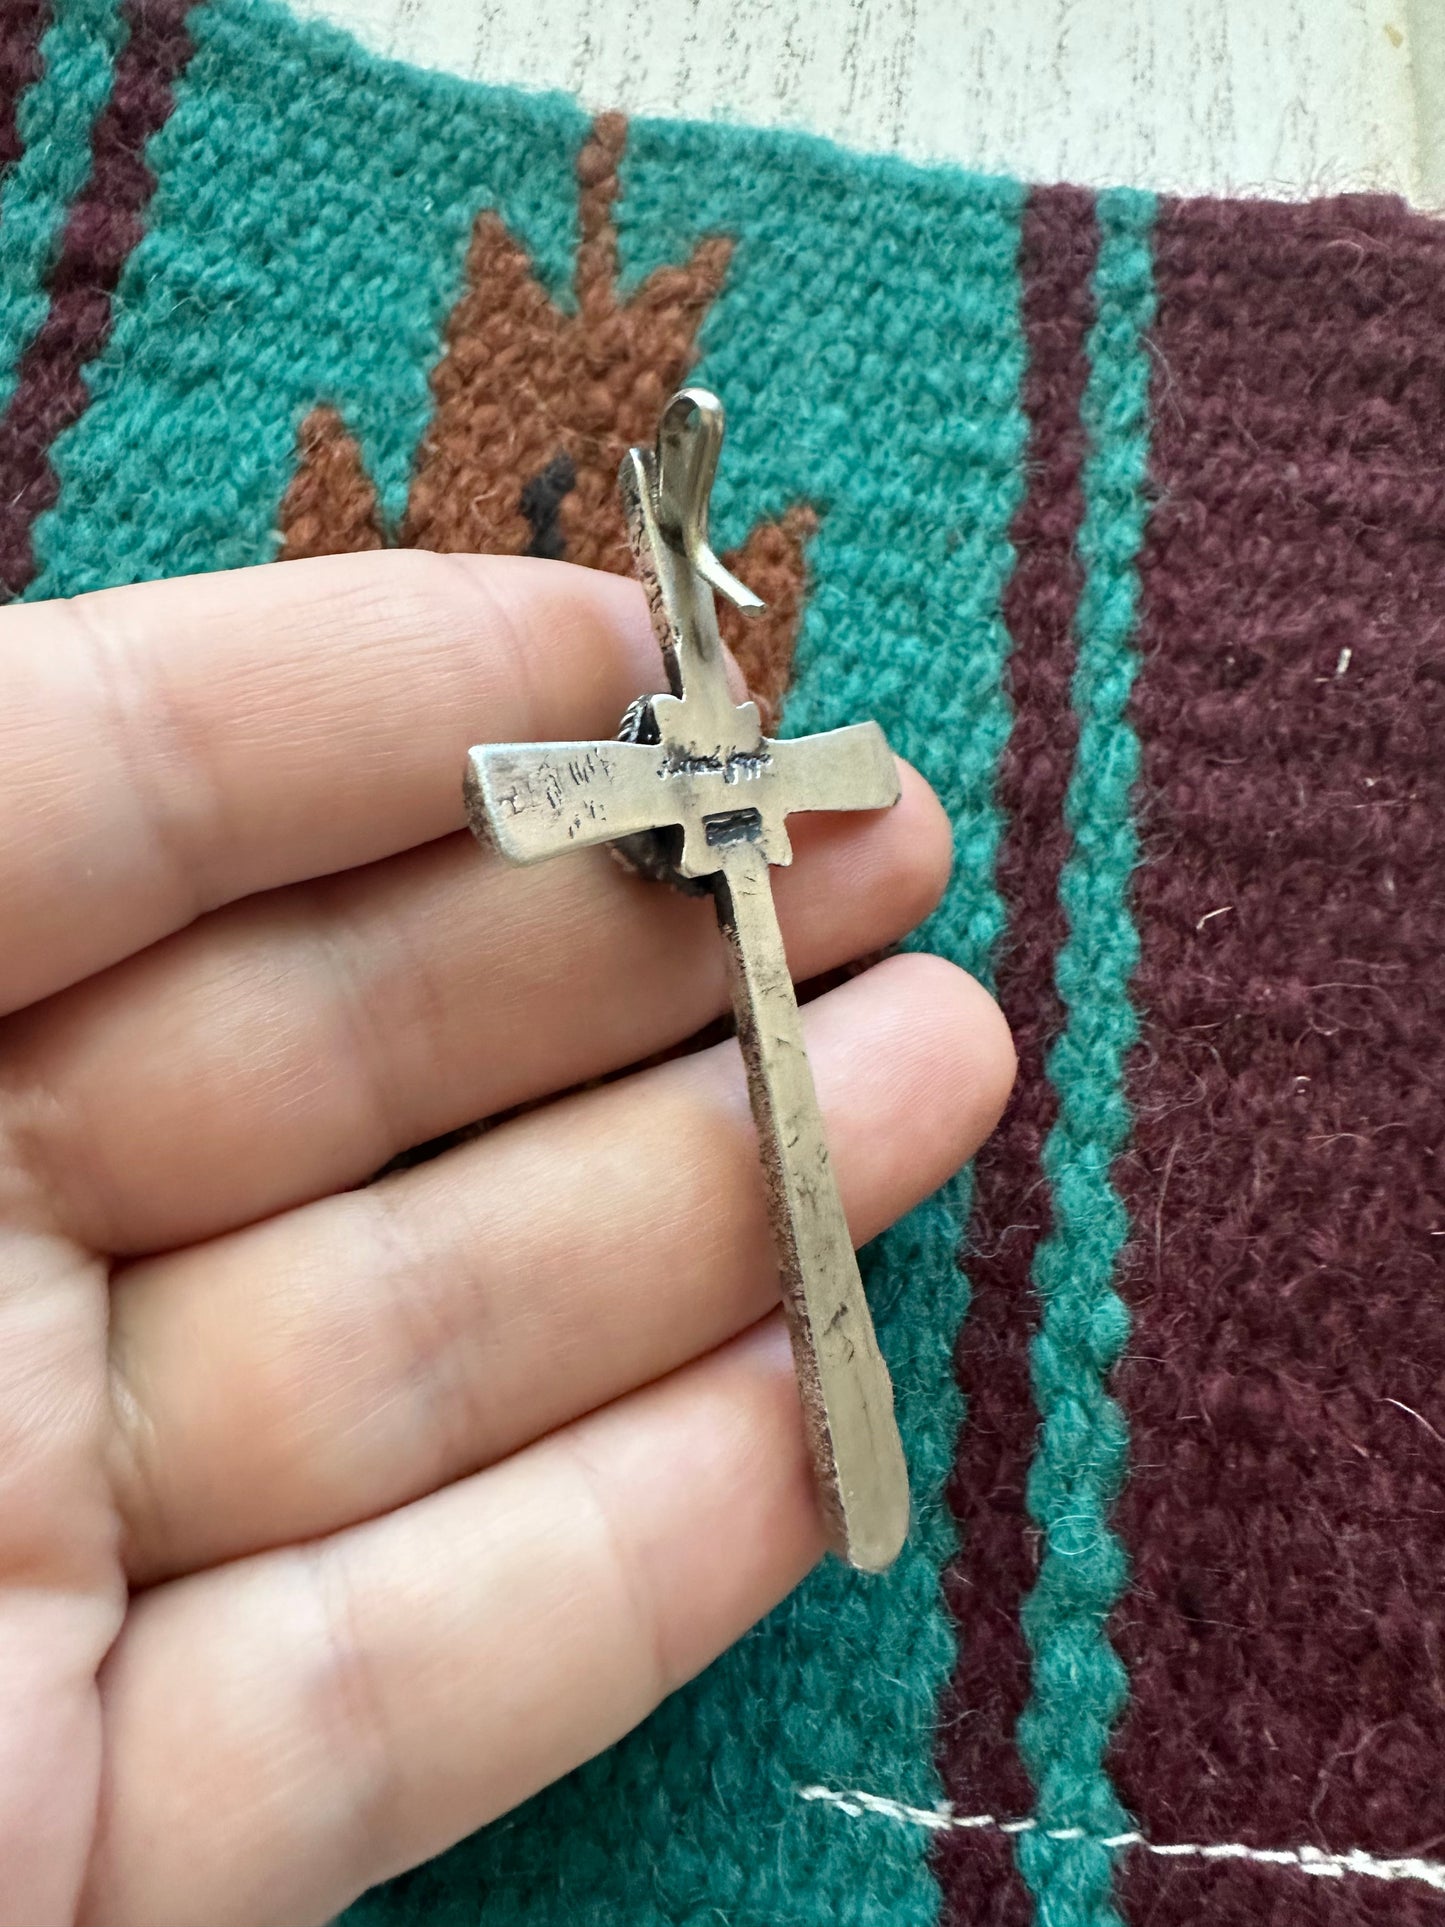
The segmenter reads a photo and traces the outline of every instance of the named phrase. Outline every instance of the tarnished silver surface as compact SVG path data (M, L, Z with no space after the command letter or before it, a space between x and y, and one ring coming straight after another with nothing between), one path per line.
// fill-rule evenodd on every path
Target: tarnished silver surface
M771 891L769 865L792 861L785 818L797 810L885 809L898 800L897 768L879 726L869 722L795 741L765 738L755 704L731 699L713 601L714 588L745 609L762 605L716 558L708 542L707 507L723 433L722 405L703 389L676 394L663 415L656 452L632 449L622 465L621 486L632 543L666 666L671 693L642 698L625 717L621 741L482 746L470 752L465 785L469 819L476 834L518 864L605 842L643 873L713 893L728 949L733 1002L767 1187L770 1216L814 1466L833 1547L856 1568L879 1572L895 1559L909 1526L907 1478L888 1374L879 1351L830 1161Z

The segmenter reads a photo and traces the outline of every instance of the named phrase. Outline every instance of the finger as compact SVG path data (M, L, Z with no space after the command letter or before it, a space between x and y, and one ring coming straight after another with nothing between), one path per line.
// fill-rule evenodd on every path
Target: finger
M461 778L467 746L480 741L612 734L623 706L662 677L641 590L624 580L554 562L398 551L329 558L131 587L0 612L6 691L0 710L0 926L27 936L0 951L0 1010L16 1008L137 950L210 908L263 888L372 861L461 826Z
M367 1178L398 1152L501 1109L601 1075L684 1039L727 1005L725 961L711 904L633 878L601 851L525 872L508 869L459 835L375 867L241 903L12 1021L1 1034L11 1093L44 1093L27 1106L27 1162L73 1238L111 1254L172 1247ZM795 971L806 978L891 942L938 900L952 849L947 819L922 779L907 771L905 799L895 812L799 820L797 863L776 873L780 911Z
M155 1590L139 1602L102 1678L109 1749L95 1855L83 1918L112 1926L323 1921L367 1886L435 1853L613 1742L768 1610L819 1557L821 1541L786 1338L775 1320L716 1354L544 1440L501 1466L316 1546L271 1553Z
M125 1525L127 1566L136 1584L341 1527L499 1459L532 1439L725 1341L775 1304L778 1290L740 1056L732 1042L539 1111L422 1168L188 1253L145 1263L118 1280L111 1326L122 1428L112 1484ZM809 1005L804 1018L830 1145L854 1240L867 1240L959 1168L993 1125L1008 1089L1013 1057L998 1009L969 977L934 957L896 957Z

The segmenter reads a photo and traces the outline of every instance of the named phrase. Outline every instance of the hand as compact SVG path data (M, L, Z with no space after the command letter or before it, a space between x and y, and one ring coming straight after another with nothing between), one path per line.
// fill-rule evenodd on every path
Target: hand
M728 1043L567 1095L683 1040L726 1007L723 957L710 906L629 877L602 852L512 872L461 832L460 772L472 741L605 735L661 668L637 586L554 563L396 553L310 562L119 591L5 612L0 624L0 1434L0 1917L19 1923L319 1922L367 1886L441 1849L615 1740L775 1603L821 1554L737 1046ZM853 1235L869 1239L964 1162L996 1119L1013 1071L1006 1031L985 992L939 959L895 956L812 1003L806 1029ZM794 820L797 861L776 883L794 974L804 979L889 943L936 901L949 866L950 828L926 785L905 769L901 806L886 816ZM365 1182L406 1147L518 1106L534 1107L423 1165Z

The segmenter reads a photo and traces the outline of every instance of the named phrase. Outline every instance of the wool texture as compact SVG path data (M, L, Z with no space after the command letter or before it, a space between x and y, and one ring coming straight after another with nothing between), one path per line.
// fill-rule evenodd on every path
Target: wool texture
M1128 893L1137 850L1131 808L1139 747L1126 710L1136 666L1137 554L1145 518L1142 485L1148 449L1148 381L1142 341L1153 314L1150 197L1114 192L1098 199L1099 250L1093 281L1096 315L1088 337L1089 373L1079 411L1089 444L1083 479L1085 504L1077 544L1083 575L1075 617L1077 659L1071 692L1080 730L1063 813L1072 842L1058 885L1068 929L1054 965L1066 1021L1046 1065L1059 1105L1040 1160L1052 1193L1054 1223L1037 1250L1033 1273L1043 1312L1032 1350L1032 1377L1041 1424L1027 1490L1028 1511L1043 1535L1039 1573L1021 1616L1033 1655L1032 1697L1019 1722L1020 1745L1036 1787L1040 1828L1020 1837L1020 1862L1044 1918L1061 1926L1114 1923L1110 1855L1094 1841L1128 1824L1101 1763L1109 1732L1126 1694L1125 1675L1103 1629L1122 1584L1126 1563L1108 1516L1124 1471L1125 1425L1107 1381L1127 1337L1127 1314L1115 1288L1117 1261L1129 1224L1113 1182L1113 1163L1129 1132L1122 1064L1137 1032L1129 988L1138 950ZM1059 1838L1061 1828L1085 1830L1079 1842Z
M578 240L572 308L559 306L537 279L525 250L492 211L478 215L467 255L465 286L445 324L445 348L429 378L435 409L418 453L396 542L430 550L539 555L626 574L633 568L615 479L627 447L648 441L665 402L697 360L697 332L719 293L732 250L728 239L714 235L697 244L685 264L657 268L625 298L618 292L618 235L613 213L626 141L626 121L612 113L598 118L577 157ZM804 547L818 520L807 504L794 504L780 519L759 524L724 560L768 605L751 621L722 604L719 621L770 727L777 727L790 674L805 582ZM354 438L335 409L320 403L300 426L297 469L281 508L282 559L386 546L381 505Z
M83 413L88 397L81 370L104 349L111 328L114 293L121 269L141 235L141 218L154 182L143 158L145 144L170 113L173 81L191 52L184 26L187 0L128 0L118 17L124 38L114 63L108 95L90 130L90 174L70 204L44 278L47 304L44 320L26 342L0 424L0 587L14 595L35 572L29 534L35 517L54 502L59 487L48 453L57 436Z
M1092 276L1097 249L1092 196L1070 189L1036 189L1025 211L1019 256L1028 360L1022 390L1029 428L1025 462L1032 481L1010 529L1017 557L1002 607L1014 644L1004 670L1013 721L999 763L998 798L1005 824L995 868L1009 919L999 943L995 988L1014 1037L1020 1067L1016 1094L995 1137L976 1160L967 1260L973 1300L958 1339L958 1378L967 1411L948 1492L962 1544L944 1571L945 1596L958 1625L959 1660L939 1708L938 1766L945 1794L960 1811L1028 1811L1033 1789L1016 1745L1016 1724L1028 1699L1031 1665L1020 1609L1037 1576L1036 1536L1023 1504L1037 1423L1029 1376L1029 1349L1038 1324L1031 1268L1049 1217L1049 1192L1040 1166L1045 1139L1057 1115L1057 1096L1044 1063L1064 1024L1052 963L1068 931L1058 887L1068 847L1064 801L1078 733L1069 691L1074 663L1073 623L1082 577L1076 545L1084 508L1082 477L1087 445L1079 410L1088 374L1086 339L1093 316ZM934 1852L949 1922L1027 1923L1031 1906L1008 1837L942 1832ZM987 1910L979 1908L979 1880L986 1882Z
M0 37L0 169L10 170L25 153L25 144L19 124L19 102L45 70L40 54L39 41L47 19L45 0L14 0L6 34Z
M1442 1165L1445 728L1445 228L1378 198L1289 207L1039 188L849 155L799 136L623 118L394 66L258 0L16 0L0 13L0 581L27 599L192 571L407 544L628 565L614 490L617 461L683 380L715 387L731 420L713 513L718 543L770 612L728 632L769 717L808 731L872 715L935 786L954 826L956 871L917 938L995 986L1019 1044L1020 1085L998 1135L968 1171L863 1254L912 1474L914 1526L895 1570L875 1581L830 1566L621 1745L436 1861L358 1900L355 1927L701 1927L1235 1924L1445 1927L1445 1170Z
M89 171L89 131L109 95L115 58L123 37L123 21L112 0L82 0L51 15L51 8L30 6L7 25L7 64L22 89L11 98L4 118L14 130L9 164L0 186L0 230L6 235L0 258L0 399L7 404L15 388L20 357L42 324L48 309L47 270L56 253L66 217Z
M1439 618L1445 587L1445 232L1391 204L1350 201L1303 210L1189 205L1163 210L1156 231L1155 507L1141 560L1145 596L1132 715L1144 749L1136 903L1142 946L1135 996L1149 1018L1130 1079L1134 1137L1120 1176L1137 1232L1122 1277L1136 1332L1117 1390L1129 1422L1133 1468L1117 1517L1134 1569L1114 1632L1132 1687L1112 1758L1120 1793L1146 1834L1438 1854L1445 1835L1445 1167L1445 987L1438 962L1445 933L1445 654ZM1184 1869L1134 1860L1123 1879L1135 1916L1160 1921L1436 1922L1441 1897L1350 1882L1266 1896L1256 1869Z

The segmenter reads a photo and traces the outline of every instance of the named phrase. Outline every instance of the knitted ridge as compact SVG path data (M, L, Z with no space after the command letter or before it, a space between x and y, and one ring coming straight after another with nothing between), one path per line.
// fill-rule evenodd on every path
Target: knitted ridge
M8 29L6 45L19 87L9 94L5 120L13 131L7 145L11 158L0 188L0 225L6 237L0 256L0 399L8 403L15 387L19 356L43 322L49 305L45 273L58 244L68 211L89 171L89 129L110 93L114 61L124 36L119 11L107 0L90 0L63 10L51 21L44 7L32 7Z
M1073 623L1081 578L1075 542L1084 511L1083 467L1088 448L1079 410L1089 369L1085 345L1093 315L1092 276L1098 248L1092 196L1065 188L1036 190L1023 217L1020 263L1028 357L1022 395L1030 426L1024 466L1031 479L1010 529L1017 560L1005 590L1003 613L1014 643L1003 676L1013 718L1000 761L997 796L1005 824L995 866L1008 921L999 945L995 987L1014 1036L1019 1065L1017 1090L996 1135L977 1157L968 1260L973 1299L958 1338L957 1375L967 1409L948 1492L962 1542L944 1571L945 1597L958 1626L959 1660L939 1707L938 1769L945 1793L959 1810L1029 1811L1033 1787L1016 1745L1016 1724L1029 1696L1031 1661L1020 1612L1035 1573L1034 1536L1023 1498L1038 1423L1028 1368L1037 1300L1030 1286L1034 1257L1051 1215L1040 1155L1058 1107L1044 1058L1063 1026L1052 963L1068 932L1058 888L1069 840L1063 811L1078 732L1069 693L1074 660ZM982 1876L995 1895L999 1927L1027 1923L1032 1910L1007 1837L940 1833L933 1849L949 1921L967 1927Z
M434 1863L359 1900L350 1918L382 1923L1139 1923L1445 1927L1445 1406L1445 1173L1441 1173L1445 524L1445 229L1390 202L1359 197L1298 208L1035 188L849 155L794 135L585 115L567 99L482 88L388 64L259 0L19 0L0 15L0 581L26 598L293 555L409 543L544 554L624 568L611 475L672 384L695 377L723 394L731 425L714 515L719 544L773 605L767 623L734 632L758 696L794 730L875 715L941 794L958 857L946 899L917 937L995 985L1019 1039L1020 1090L978 1164L863 1254L912 1472L915 1524L896 1570L871 1583L831 1565L627 1741Z
M1149 233L1155 206L1148 196L1116 192L1098 198L1099 251L1093 281L1096 316L1088 338L1089 374L1079 411L1089 446L1083 477L1085 509L1076 539L1083 575L1075 617L1077 660L1071 692L1080 732L1063 813L1073 840L1058 886L1069 929L1054 966L1066 1020L1046 1066L1059 1106L1040 1161L1052 1188L1054 1223L1035 1255L1034 1276L1043 1311L1031 1362L1041 1427L1027 1494L1030 1513L1044 1535L1039 1573L1022 1615L1034 1656L1032 1701L1019 1722L1020 1745L1037 1789L1040 1830L1020 1838L1020 1861L1045 1918L1060 1923L1113 1923L1110 1857L1090 1839L1060 1843L1051 1830L1077 1826L1096 1838L1127 1824L1102 1765L1103 1752L1125 1696L1126 1678L1102 1628L1123 1584L1126 1562L1108 1515L1124 1473L1125 1423L1106 1381L1125 1344L1129 1320L1116 1288L1116 1267L1129 1222L1113 1182L1113 1165L1130 1129L1123 1084L1125 1057L1138 1032L1129 989L1138 949L1128 893L1137 850L1131 804L1138 763L1138 741L1126 711L1136 669L1137 559L1145 518L1143 488L1149 443L1148 367L1142 346L1154 306Z
M173 79L190 55L183 0L131 0L119 11L78 6L75 20L60 18L39 49L45 77L26 97L27 102L52 85L64 91L60 110L71 120L68 137L55 127L34 130L39 139L27 140L16 174L30 154L54 154L62 173L73 166L86 105L99 105L89 129L89 175L65 208L58 178L53 196L24 204L35 250L22 258L27 283L35 283L43 252L49 255L44 292L30 284L8 315L24 342L0 425L0 581L14 589L28 581L34 567L29 533L35 518L55 501L58 483L47 456L56 437L82 414L89 399L81 371L108 342L118 275L142 233L141 218L154 183L143 157L145 143L171 112ZM118 40L112 71L97 56L112 37ZM93 26L95 47L83 29Z

